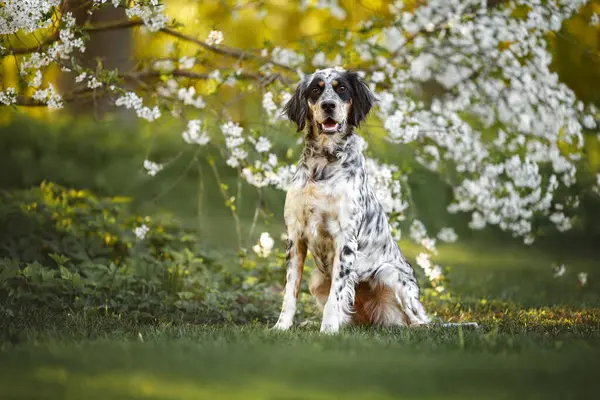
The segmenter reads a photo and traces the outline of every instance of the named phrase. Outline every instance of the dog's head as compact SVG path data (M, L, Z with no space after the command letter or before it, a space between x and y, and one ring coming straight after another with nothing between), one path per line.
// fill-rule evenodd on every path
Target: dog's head
M298 132L303 131L307 121L316 134L331 136L348 132L353 127L358 127L368 114L376 100L375 96L367 86L359 77L357 73L339 68L327 68L329 69L318 70L313 74L306 76L298 86L293 96L284 107L284 111L290 120L297 124Z

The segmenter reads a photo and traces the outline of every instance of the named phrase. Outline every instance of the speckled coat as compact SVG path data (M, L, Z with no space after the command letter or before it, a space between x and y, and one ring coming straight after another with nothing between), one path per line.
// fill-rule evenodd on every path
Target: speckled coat
M306 129L305 147L299 162L297 171L287 192L284 215L288 232L286 285L281 313L275 328L285 330L292 326L307 250L311 251L317 267L312 274L309 289L323 310L321 332L336 333L346 323L408 326L426 324L430 321L419 299L419 287L413 270L393 238L387 217L369 184L362 148L363 141L354 131L366 117L376 100L371 92L355 73L334 68L318 71L304 79L285 108L288 117L297 124L299 131Z

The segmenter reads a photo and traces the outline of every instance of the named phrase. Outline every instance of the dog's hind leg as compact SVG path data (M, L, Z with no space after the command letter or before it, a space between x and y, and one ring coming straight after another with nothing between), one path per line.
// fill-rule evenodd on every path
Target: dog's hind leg
M412 270L409 266L386 263L381 265L377 270L375 279L378 283L386 286L393 292L396 301L396 305L402 312L407 317L397 324L413 326L429 324L431 321L419 299L419 289L417 281Z
M310 279L309 286L309 290L312 296L315 298L317 305L322 311L327 301L329 295L331 284L331 279L327 277L316 267L312 272Z

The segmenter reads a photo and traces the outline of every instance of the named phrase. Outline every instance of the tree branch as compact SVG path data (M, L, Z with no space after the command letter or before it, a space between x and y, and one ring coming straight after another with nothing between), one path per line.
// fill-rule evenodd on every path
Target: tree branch
M171 28L162 28L160 32L184 41L190 42L202 47L214 53L226 56L240 60L247 59L265 63L270 63L278 67L287 71L294 72L294 69L286 65L273 61L268 58L260 56L231 47L215 46L210 45L205 42L194 37L177 31ZM82 29L87 32L98 32L119 29L126 29L143 25L143 20L126 20L102 25L83 27ZM37 46L9 49L8 55L23 55L38 51L42 48L51 44L59 39L58 30L53 35Z
M206 80L211 78L209 73L200 73L184 70L174 70L167 73L154 70L145 70L136 72L127 72L117 75L118 78L140 82L147 78L157 78L163 75L171 75L177 77L183 77L200 80ZM85 87L62 96L63 103L69 103L87 98L93 95L97 97L108 95L104 87L96 89L92 89ZM290 81L279 73L268 75L263 75L256 73L242 73L236 76L240 79L258 81L261 86L266 86L277 80L290 85ZM25 107L47 107L46 103L28 97L18 96L17 102L13 105Z
M140 80L146 78L157 78L163 75L171 75L175 77L182 77L201 80L206 80L211 78L210 74L205 73L201 73L185 70L174 70L167 72L163 72L155 70L143 70L143 71L123 73L118 75L123 78L130 80ZM264 75L256 73L251 73L243 72L236 75L239 79L248 80L255 80L260 82L261 84L266 85L278 80L285 84L290 84L290 81L279 73L268 75Z
M265 57L255 55L251 53L245 52L235 48L225 47L219 47L210 45L198 39L174 30L170 28L164 28L160 30L162 32L185 41L189 41L215 53L235 58L240 60L249 59L259 61L265 63L270 63L280 68L293 72L296 70L288 66L271 60Z

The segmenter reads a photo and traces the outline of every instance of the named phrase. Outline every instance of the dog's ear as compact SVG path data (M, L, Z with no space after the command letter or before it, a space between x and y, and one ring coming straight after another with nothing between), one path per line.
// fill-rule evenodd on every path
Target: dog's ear
M356 72L348 71L347 73L347 77L352 89L352 100L351 111L349 117L350 124L358 127L362 121L366 118L374 104L378 101L369 88L360 78Z
M308 117L308 107L306 95L306 80L302 80L299 84L290 100L285 105L283 110L289 119L297 124L297 131L299 132L303 130L306 124L306 121Z

